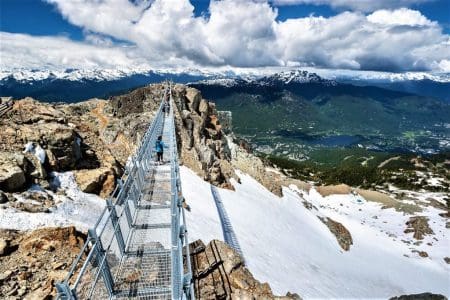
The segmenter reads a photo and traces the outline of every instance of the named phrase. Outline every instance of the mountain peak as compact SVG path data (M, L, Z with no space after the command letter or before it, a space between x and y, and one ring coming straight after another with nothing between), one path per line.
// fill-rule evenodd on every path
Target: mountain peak
M273 74L272 75L263 77L258 81L262 84L272 85L275 84L283 84L285 85L295 83L299 84L310 83L320 83L333 86L337 84L334 80L328 80L321 77L315 73L309 72L305 70L293 70L291 71L285 71Z

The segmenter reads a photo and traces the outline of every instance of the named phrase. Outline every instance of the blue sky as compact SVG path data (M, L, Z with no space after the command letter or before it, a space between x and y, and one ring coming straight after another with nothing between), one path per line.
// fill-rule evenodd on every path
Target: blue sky
M17 33L27 33L33 35L66 35L74 39L79 40L83 40L83 30L79 27L73 25L66 21L53 5L40 0L0 0L1 11L0 26L1 31ZM283 21L290 18L306 17L311 14L328 17L336 14L346 9L343 8L333 8L327 5L298 4L300 5L293 5L277 6L279 15L277 19ZM450 0L439 0L412 5L411 7L420 11L428 18L432 20L437 21L442 25L445 33L450 34ZM209 0L190 0L195 8L194 12L196 16L204 15L208 15Z
M2 34L2 56L13 60L15 54L7 52L22 39L29 39L32 46L41 47L44 41L67 47L79 47L89 53L88 48L93 51L109 50L123 53L122 62L134 60L138 65L144 62L161 64L162 59L174 65L186 62L188 66L221 66L240 67L283 66L309 66L329 68L394 71L446 69L450 63L450 56L444 49L449 47L450 21L450 0L363 0L355 5L353 0L271 0L268 4L261 0L226 0L222 1L196 0L165 0L166 4L159 4L157 0L152 4L137 0L132 3L120 0L122 7L113 7L115 2L83 0L78 8L71 0L0 0L0 30ZM365 39L377 45L375 39L396 41L404 39L409 33L417 35L401 44L404 58L388 58L397 52L383 45L376 53L370 49L358 48L358 41L350 40L351 36L358 35L360 41ZM206 42L196 46L195 37L182 37L169 46L162 40L158 41L154 36L168 37L163 28L173 28L170 38L177 40L175 34L184 35L187 28L175 23L182 18L189 28L196 28ZM55 53L55 62L48 56L42 63L49 66L57 66L70 60L69 56L65 57ZM355 55L345 55L346 44L329 42L334 38L339 41L348 39L349 47L354 49ZM101 25L115 20L126 22L126 26L112 23L110 30ZM162 15L173 16L173 21L159 21L157 17ZM370 26L371 36L365 37L360 28ZM80 14L80 8L90 6L91 11ZM444 50L442 56L428 53L427 48L430 52ZM155 52L150 55L142 53L145 47ZM344 25L346 17L353 24L353 28ZM323 35L327 39L317 40L313 34ZM30 48L28 60L32 60L34 50ZM95 65L91 57L86 57L90 65ZM122 19L121 11L128 12ZM333 29L342 27L342 31L338 32ZM228 38L228 42L223 40L224 35ZM277 48L270 53L270 47ZM143 34L141 42L138 34ZM100 14L101 10L105 11L104 16ZM179 5L182 9L172 8ZM124 32L125 26L130 32ZM147 9L155 12L146 13Z

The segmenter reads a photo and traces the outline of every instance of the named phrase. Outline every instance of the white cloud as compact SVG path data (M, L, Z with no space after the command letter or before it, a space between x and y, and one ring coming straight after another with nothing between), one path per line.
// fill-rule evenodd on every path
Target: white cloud
M65 37L35 37L23 34L17 34L0 32L1 69L14 69L27 68L34 69L47 68L51 69L72 68L84 68L89 69L102 67L108 68L134 66L138 66L146 61L138 57L135 47L115 47L97 46L79 42L74 42Z
M376 11L374 10L389 8L389 9L405 7L409 7L413 5L432 1L434 0L272 0L273 3L280 6L287 5L305 4L316 5L328 5L335 8L344 8L361 11L367 12Z
M379 24L392 25L427 26L433 26L438 24L429 20L418 11L413 10L405 8L401 8L396 10L379 10L374 12L366 18L371 22Z
M431 70L448 71L450 35L444 35L438 23L429 20L419 12L410 9L378 10L367 16L361 12L344 12L332 17L309 17L277 21L277 11L266 2L234 0L211 1L209 17L194 17L194 8L188 0L129 1L125 0L81 0L75 1L47 0L55 5L62 15L70 22L86 31L86 42L74 42L62 37L44 38L26 36L27 42L19 42L25 36L7 34L7 39L2 37L2 55L7 57L7 62L19 64L25 61L33 65L61 65L75 67L104 64L108 67L121 64L136 65L144 64L173 67L214 66L249 67L272 66L312 66L328 68L399 71L406 70ZM123 41L131 46L118 46L113 40ZM7 64L2 57L2 69ZM71 49L77 49L76 56ZM13 59L20 56L26 59ZM21 46L19 52L14 49Z

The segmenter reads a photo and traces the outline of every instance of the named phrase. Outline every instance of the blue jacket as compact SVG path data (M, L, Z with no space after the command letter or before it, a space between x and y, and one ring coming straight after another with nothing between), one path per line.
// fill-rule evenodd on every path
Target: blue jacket
M161 141L157 140L155 146L155 148L156 152L161 153L163 152L163 148L166 147L164 143Z

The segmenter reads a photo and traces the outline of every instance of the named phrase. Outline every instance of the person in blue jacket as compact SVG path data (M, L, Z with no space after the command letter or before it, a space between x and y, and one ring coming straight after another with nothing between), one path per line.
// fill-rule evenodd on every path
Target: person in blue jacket
M157 162L163 163L163 151L164 147L166 147L162 140L162 136L158 136L155 146L155 148L157 155Z

